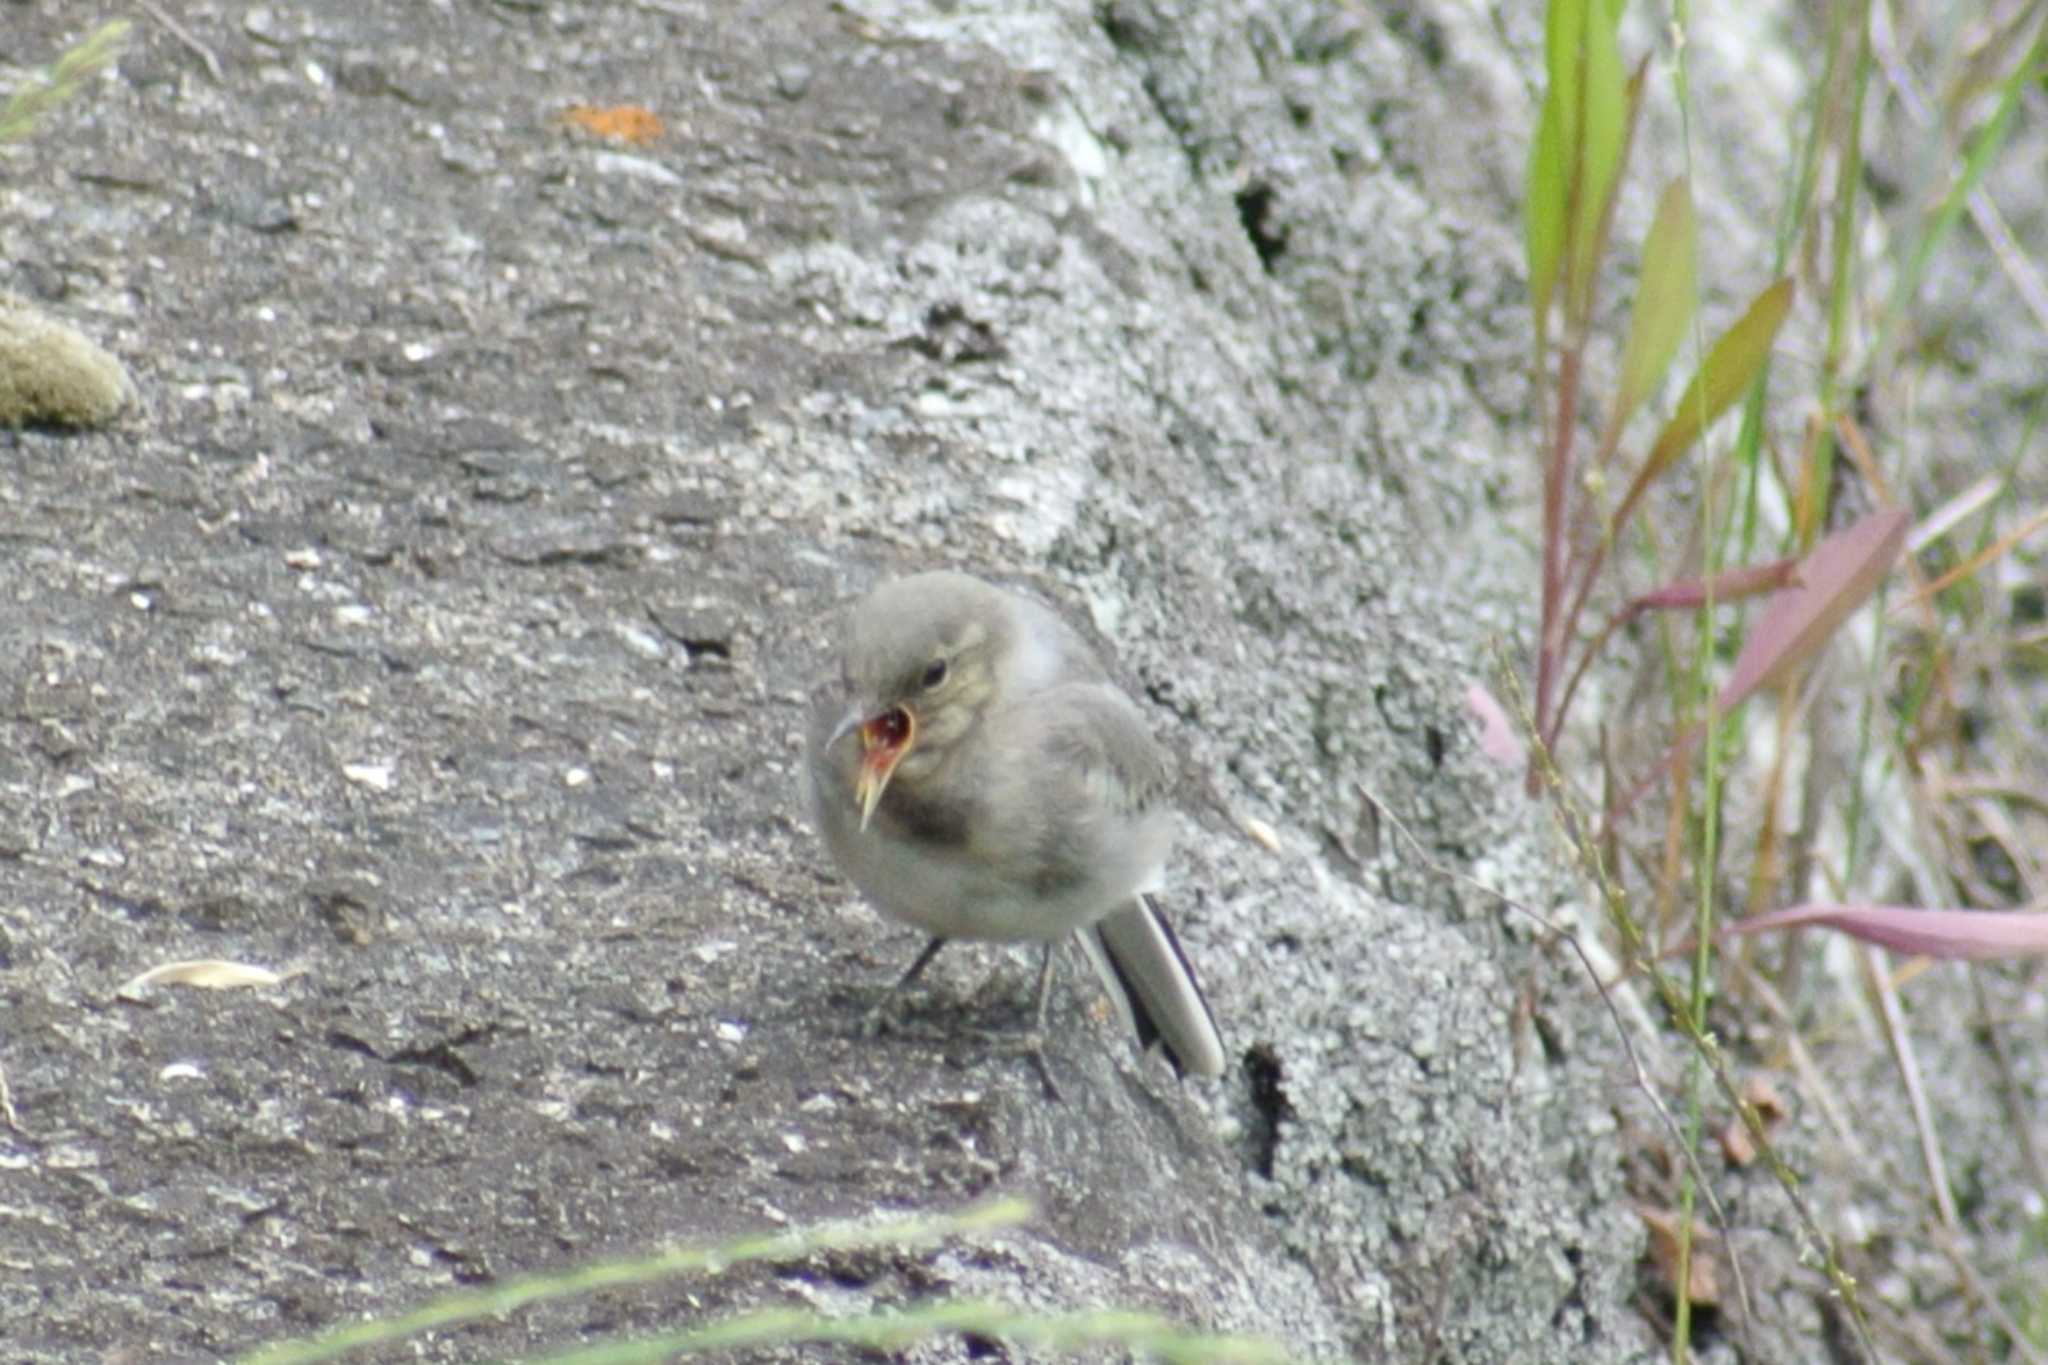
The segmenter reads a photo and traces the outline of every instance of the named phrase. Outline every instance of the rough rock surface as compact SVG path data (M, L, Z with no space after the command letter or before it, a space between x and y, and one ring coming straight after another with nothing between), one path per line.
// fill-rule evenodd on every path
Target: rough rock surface
M903 1302L932 1293L996 1293L1039 1306L1127 1305L1284 1340L1304 1357L1600 1362L1650 1358L1651 1337L1630 1303L1642 1238L1620 1192L1614 1040L1568 954L1422 858L1483 876L1544 911L1563 893L1544 824L1479 756L1459 701L1525 553L1491 544L1484 514L1524 433L1512 185L1527 95L1490 30L1331 3L482 5L355 0L200 4L178 17L219 66L147 21L117 71L0 161L0 277L122 356L142 399L110 432L0 445L0 1055L18 1123L0 1133L0 1334L10 1358L204 1359L511 1274L797 1221L1029 1193L1039 1221L987 1248L813 1259L661 1292L602 1296L426 1339L428 1359L473 1359L697 1319L733 1304ZM833 610L878 575L941 562L1016 580L1093 622L1189 766L1191 800L1172 909L1222 1016L1237 1065L1223 1083L1181 1085L1114 1036L1070 970L1051 1052L1065 1103L976 1029L1016 1026L1029 1004L1028 956L979 948L946 957L906 1033L863 1044L858 1013L916 945L856 903L802 823L794 788L802 703ZM120 989L151 965L204 957L297 970L269 990ZM9 4L10 61L53 53L80 32L72 0ZM566 108L632 103L666 121L649 146L605 142L562 121ZM1234 832L1247 815L1280 832L1278 856Z

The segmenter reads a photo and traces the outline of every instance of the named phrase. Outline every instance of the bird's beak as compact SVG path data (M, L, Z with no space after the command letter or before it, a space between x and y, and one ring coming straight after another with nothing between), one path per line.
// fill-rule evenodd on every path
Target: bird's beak
M873 713L851 712L841 721L828 742L828 748L854 731L859 732L863 753L855 787L855 797L861 811L861 830L866 830L896 768L915 744L916 722L913 713L905 707L897 706Z

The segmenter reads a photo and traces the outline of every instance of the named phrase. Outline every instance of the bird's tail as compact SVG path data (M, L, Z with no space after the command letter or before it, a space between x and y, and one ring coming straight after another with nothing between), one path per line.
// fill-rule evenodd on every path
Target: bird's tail
M1222 1075L1226 1061L1221 1034L1191 966L1168 921L1143 894L1124 907L1079 932L1080 939L1119 1012L1136 1033L1142 1048L1159 1042L1177 1073L1212 1077Z

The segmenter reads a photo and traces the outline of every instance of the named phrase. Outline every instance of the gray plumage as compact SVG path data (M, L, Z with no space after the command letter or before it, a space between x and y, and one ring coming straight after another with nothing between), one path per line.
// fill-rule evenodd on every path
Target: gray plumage
M1170 848L1172 767L1135 705L1116 688L1079 635L1045 607L966 575L940 572L896 580L875 590L854 609L843 637L840 676L816 698L808 736L806 768L814 818L838 866L883 913L945 939L1054 942L1077 931L1118 1007L1143 1042L1160 1041L1178 1069L1220 1075L1225 1058L1214 1020L1171 929L1152 904Z

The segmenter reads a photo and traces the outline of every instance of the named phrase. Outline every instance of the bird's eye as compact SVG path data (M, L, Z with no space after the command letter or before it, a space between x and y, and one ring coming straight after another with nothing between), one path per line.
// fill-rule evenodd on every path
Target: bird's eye
M941 685L947 677L948 665L944 659L936 659L927 665L921 679L921 686L926 690L931 690Z

